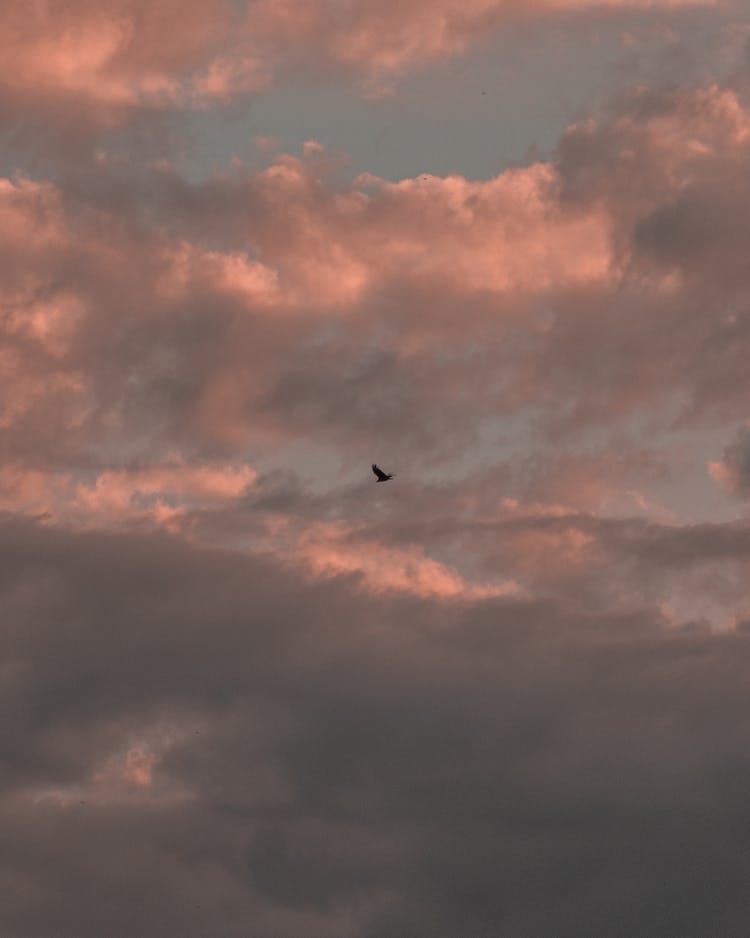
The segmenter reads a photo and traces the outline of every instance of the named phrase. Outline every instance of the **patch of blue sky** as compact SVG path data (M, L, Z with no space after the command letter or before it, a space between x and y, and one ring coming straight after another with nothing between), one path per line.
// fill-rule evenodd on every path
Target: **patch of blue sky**
M731 17L716 10L700 10L645 20L633 14L590 21L583 37L574 22L505 31L471 54L428 68L401 80L392 96L365 99L355 83L293 79L227 108L184 114L184 151L178 155L178 168L195 182L226 166L233 157L252 164L268 161L269 153L257 153L255 138L275 138L282 151L300 155L305 140L318 140L328 151L345 155L352 174L367 172L393 181L426 173L443 176L457 173L471 179L488 179L509 167L550 156L566 126L588 113L620 87L635 83L706 82L725 73L736 60L736 44L743 39Z

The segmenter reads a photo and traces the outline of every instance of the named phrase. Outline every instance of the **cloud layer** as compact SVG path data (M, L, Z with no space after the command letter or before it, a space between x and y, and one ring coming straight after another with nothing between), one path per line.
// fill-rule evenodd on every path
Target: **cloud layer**
M260 92L276 79L299 69L318 76L334 72L363 81L371 93L384 93L404 73L463 53L494 31L519 19L553 18L583 11L611 13L621 10L665 11L715 6L715 0L539 0L531 4L507 0L473 0L459 4L452 0L395 2L380 0L336 0L334 4L317 0L251 0L234 4L226 0L149 3L144 0L110 0L104 4L81 0L63 4L42 0L28 7L8 6L0 15L0 87L4 93L6 118L38 108L45 119L79 116L106 124L126 120L135 108L207 107L243 94Z
M207 456L220 450L237 453L266 434L370 440L377 427L381 445L410 442L411 456L438 451L447 422L467 434L486 418L543 408L547 423L580 428L684 400L684 418L709 414L739 421L746 396L742 297L748 278L739 236L749 204L744 168L750 146L750 114L737 91L714 86L686 91L637 93L567 130L555 160L506 171L486 182L428 176L391 183L364 174L348 182L319 147L303 158L282 155L262 171L240 165L192 186L167 167L144 168L136 174L106 156L93 168L85 194L74 176L64 184L20 178L4 180L0 194L5 246L3 431L8 455L43 461L54 440L55 460L94 463L102 445L142 453L191 447Z
M653 28L687 4L610 2L331 3L38 3L1 12L0 85L9 170L0 181L0 688L5 760L0 782L0 871L9 898L0 909L0 932L10 938L172 936L491 936L739 936L745 934L748 622L748 263L750 104L744 59L703 82L627 86L571 122L553 152L474 181L459 174L382 179L310 139L298 154L260 143L263 153L187 179L173 159L144 159L141 132L178 149L176 111L221 107L279 84L319 80L390 94L407 73L471 51L519 21L578 21L588 29L626 12ZM386 486L374 484L373 460L396 475ZM727 30L742 31L727 3Z
M219 925L226 935L454 935L460 927L474 934L593 934L615 915L618 934L649 935L673 928L697 937L714 926L730 937L743 931L746 845L741 834L748 763L744 720L748 635L669 630L651 611L593 616L550 601L503 599L448 606L440 599L362 599L347 580L302 580L266 560L192 550L161 536L70 535L6 521L2 528L3 605L12 614L3 635L5 737L24 741L8 748L0 804L4 877L11 887L2 920L8 934L42 935L53 921L64 935L209 934Z

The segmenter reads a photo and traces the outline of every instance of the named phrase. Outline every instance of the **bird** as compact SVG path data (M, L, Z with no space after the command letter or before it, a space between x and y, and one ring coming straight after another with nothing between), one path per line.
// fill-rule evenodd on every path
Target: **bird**
M380 469L376 464L372 464L372 469L377 478L376 482L384 482L389 480L393 478L393 474L387 474Z

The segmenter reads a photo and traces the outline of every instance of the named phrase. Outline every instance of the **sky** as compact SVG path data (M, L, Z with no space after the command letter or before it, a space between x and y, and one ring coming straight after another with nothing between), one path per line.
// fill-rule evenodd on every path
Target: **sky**
M750 12L746 0L40 0L0 7L0 852L2 938L682 938L745 938L748 918L750 741ZM372 462L396 477L378 485Z

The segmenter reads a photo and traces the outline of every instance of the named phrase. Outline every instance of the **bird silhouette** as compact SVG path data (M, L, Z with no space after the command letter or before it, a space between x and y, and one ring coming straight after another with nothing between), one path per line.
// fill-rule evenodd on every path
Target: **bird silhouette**
M389 480L393 478L393 474L387 474L380 469L376 464L372 464L372 469L377 478L376 482L384 482Z

